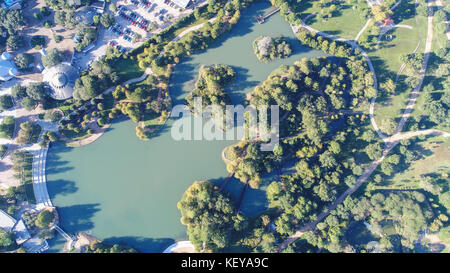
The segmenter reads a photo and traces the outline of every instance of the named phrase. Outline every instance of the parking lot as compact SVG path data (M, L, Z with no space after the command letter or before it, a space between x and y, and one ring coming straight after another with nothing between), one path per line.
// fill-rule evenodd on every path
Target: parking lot
M117 1L116 24L107 30L113 34L115 38L110 44L120 50L125 51L136 46L136 33L143 40L150 37L156 32L167 27L177 18L184 15L192 10L185 10L184 12L172 3L166 0L131 0L126 3L123 1Z
M112 46L120 51L125 52L138 46L150 37L171 25L176 19L184 16L192 12L194 7L206 4L205 0L192 1L192 6L183 10L168 0L135 0L129 1L119 0L116 2L117 10L115 14L115 25L108 29L100 28L98 37L93 48L85 53L79 53L75 54L73 62L76 67L81 71L90 65L95 60L104 55L108 46ZM134 38L137 33L142 38L138 42Z

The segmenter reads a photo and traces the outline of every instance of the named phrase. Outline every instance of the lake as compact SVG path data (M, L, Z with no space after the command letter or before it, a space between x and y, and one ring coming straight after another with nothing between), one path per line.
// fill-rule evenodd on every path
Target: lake
M54 144L49 151L47 163L47 177L49 194L60 215L62 228L70 233L87 232L98 238L111 243L124 242L142 252L161 252L176 240L187 238L186 229L180 222L180 213L176 206L184 191L196 180L222 181L228 174L221 158L221 150L237 141L175 141L171 136L170 129L175 119L170 119L154 138L145 142L138 139L135 133L135 124L130 121L115 122L105 134L95 142L86 146L77 148L69 148ZM282 64L290 65L302 58L309 58L323 55L323 53L301 46L293 34L287 22L278 14L273 15L263 24L256 23L255 17L272 9L268 2L254 4L242 12L242 16L235 28L222 39L205 51L185 59L174 68L169 91L175 104L182 104L185 97L193 88L201 65L218 64L231 65L236 72L236 80L226 88L235 104L242 103L246 94L267 78L270 73ZM288 58L267 63L260 62L253 53L252 43L260 35L278 36L282 35L290 39L294 53ZM259 190L248 189L240 211L248 215L254 215L266 209L265 188L272 180L268 175ZM238 180L230 180L226 189L238 199L243 186Z

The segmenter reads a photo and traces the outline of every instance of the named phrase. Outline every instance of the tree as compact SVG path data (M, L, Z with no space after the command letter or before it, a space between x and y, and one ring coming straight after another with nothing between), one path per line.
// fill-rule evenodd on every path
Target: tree
M31 141L32 136L33 132L33 125L29 122L27 121L20 124L20 129L18 133L17 142L19 144L29 144Z
M28 97L26 97L22 99L21 104L26 110L30 111L34 109L37 106L38 102Z
M36 101L41 101L45 99L48 95L48 90L44 85L42 82L40 83L33 83L29 84L26 88L26 92L29 98L30 98Z
M15 84L11 89L11 94L14 98L19 99L23 98L27 96L26 92L26 88L20 85L21 84Z
M56 65L62 62L62 54L58 49L54 48L47 52L47 54L42 57L42 63L44 67L51 67Z
M41 228L48 228L53 219L53 214L51 211L47 210L42 210L38 215L35 222L36 226L40 227Z
M13 107L13 103L12 96L8 95L3 95L1 96L0 97L0 110L6 110L12 107Z
M115 13L117 10L117 8L115 4L114 3L110 3L109 6L109 10L113 13Z
M6 232L1 229L0 230L0 247L6 248L11 246L15 244L14 235L12 232Z
M7 41L6 45L7 43L8 48L14 51L19 49L23 47L25 45L25 41L23 37L24 36L16 35L18 34L13 34L8 37Z
M23 11L19 9L20 10L11 10L4 8L0 8L0 26L2 26L7 29L11 34L11 30L15 30L21 27L26 25L26 20L23 14Z
M55 110L55 111L50 110L45 113L44 118L53 122L55 122L59 121L62 117L62 115L60 111Z
M26 53L19 53L15 58L15 63L19 69L27 69L32 64L34 60L33 55Z
M113 14L107 13L103 13L101 17L100 18L100 23L106 28L108 28L113 25L115 21L114 16Z
M391 135L394 133L395 133L397 125L394 119L392 118L385 118L387 119L383 119L381 123L380 128L383 132L389 135Z

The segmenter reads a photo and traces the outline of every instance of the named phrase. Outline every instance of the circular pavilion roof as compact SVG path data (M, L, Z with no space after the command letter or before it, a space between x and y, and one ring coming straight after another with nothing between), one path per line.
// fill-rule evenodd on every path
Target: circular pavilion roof
M3 52L1 56L1 59L6 60L10 60L12 58L11 54L7 52Z
M62 63L55 66L48 68L43 71L43 81L47 83L51 88L50 95L55 99L60 100L64 100L69 98L73 96L74 87L75 81L78 77L78 73L74 67L68 63Z

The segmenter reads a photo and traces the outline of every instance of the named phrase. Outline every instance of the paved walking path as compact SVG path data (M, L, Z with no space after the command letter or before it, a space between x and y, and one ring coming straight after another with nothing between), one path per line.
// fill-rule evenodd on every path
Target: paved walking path
M42 148L38 143L42 140L42 136L44 132L49 131L58 131L58 124L43 120L39 120L36 122L40 125L42 129L37 143L30 145L25 145L23 149L30 152L33 156L32 171L32 180L34 193L36 201L36 206L38 209L42 209L46 207L54 207L49 196L46 184L46 156L49 148Z

